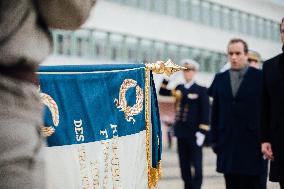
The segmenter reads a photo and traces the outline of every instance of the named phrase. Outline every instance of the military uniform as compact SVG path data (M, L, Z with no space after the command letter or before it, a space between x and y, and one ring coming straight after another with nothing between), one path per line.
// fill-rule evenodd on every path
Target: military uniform
M166 88L168 82L164 80L159 93L160 95L169 96L174 96L176 99L176 119L174 127L175 136L177 137L178 141L178 151L180 163L181 172L183 181L185 185L185 189L200 189L202 182L202 146L197 146L197 138L196 133L201 133L205 134L209 129L209 98L207 94L207 89L193 82L191 83L178 85L174 90L169 90ZM195 168L194 174L191 173L191 167Z

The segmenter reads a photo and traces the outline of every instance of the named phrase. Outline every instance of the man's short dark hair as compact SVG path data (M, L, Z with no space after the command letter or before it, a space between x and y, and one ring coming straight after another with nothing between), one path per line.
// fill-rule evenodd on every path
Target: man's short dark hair
M233 38L235 39L231 39L229 42L227 47L229 48L230 45L236 43L242 43L244 47L244 50L245 54L248 54L248 46L247 42L242 39L238 38Z

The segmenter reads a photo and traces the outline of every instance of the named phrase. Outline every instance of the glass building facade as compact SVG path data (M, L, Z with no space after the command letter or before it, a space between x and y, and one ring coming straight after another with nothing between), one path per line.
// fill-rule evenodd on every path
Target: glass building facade
M157 13L195 22L201 24L217 28L231 32L235 32L246 35L268 40L277 41L277 43L280 39L279 34L279 23L253 14L248 13L222 5L214 3L210 1L204 0L108 0L106 1L118 3L125 5L130 6Z
M203 49L160 41L122 34L99 30L86 29L82 29L75 32L59 30L53 30L54 48L53 54L62 56L86 58L89 59L94 59L97 61L111 61L121 63L126 63L131 62L131 63L154 62L158 60L166 60L170 57L174 62L178 63L185 58L190 58L195 60L200 63L200 70L204 72L213 73L217 72L227 62L226 54Z
M123 63L153 62L159 60L166 60L170 57L174 62L178 63L185 58L190 58L195 60L200 63L200 68L202 72L215 73L219 71L227 61L227 56L222 52L218 52L207 49L203 49L192 46L186 46L182 44L176 44L163 41L118 33L94 29L82 29L74 32L59 30L52 30L54 42L54 54L58 55L85 58L103 62L103 61ZM208 26L214 28L218 28L225 31L238 33L269 41L276 42L280 42L279 29L279 23L259 16L248 13L218 4L212 2L207 0L105 0L110 2L141 9L163 15L170 16Z

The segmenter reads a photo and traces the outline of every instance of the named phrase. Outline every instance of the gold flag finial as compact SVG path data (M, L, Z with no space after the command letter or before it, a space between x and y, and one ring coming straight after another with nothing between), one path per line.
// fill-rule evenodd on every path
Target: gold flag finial
M165 73L168 77L169 76L176 72L181 70L185 70L187 68L178 65L173 62L173 61L169 59L167 62L162 61L158 61L155 63L147 63L146 66L147 69L152 71L157 74L161 74Z

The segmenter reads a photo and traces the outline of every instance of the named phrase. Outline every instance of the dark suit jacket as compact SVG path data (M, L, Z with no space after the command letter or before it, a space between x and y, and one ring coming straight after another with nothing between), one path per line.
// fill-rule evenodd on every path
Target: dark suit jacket
M217 154L217 171L222 173L229 174L256 175L261 174L262 168L262 158L260 142L259 129L261 93L261 71L249 67L246 73L235 97L232 94L232 90L230 80L230 75L229 71L217 74L209 90L209 93L213 98L211 121L212 141L214 145L214 150Z
M272 145L273 154L275 159L271 163L270 180L275 181L284 180L284 55L283 53L265 62L263 68L263 80L262 115L261 138L262 142L270 142Z
M177 114L176 119L175 127L174 128L176 137L181 138L191 138L195 140L195 132L199 131L204 133L208 131L209 117L209 97L207 93L207 89L199 85L195 83L187 90L183 85L178 85L174 90L182 92L182 98L178 106L176 114ZM166 96L172 95L172 91L165 88L161 87L159 94ZM186 111L185 107L188 107Z

